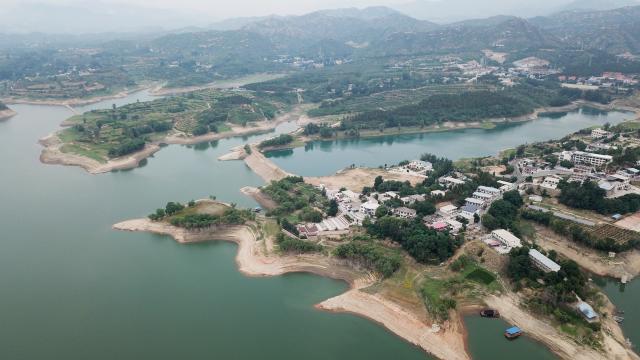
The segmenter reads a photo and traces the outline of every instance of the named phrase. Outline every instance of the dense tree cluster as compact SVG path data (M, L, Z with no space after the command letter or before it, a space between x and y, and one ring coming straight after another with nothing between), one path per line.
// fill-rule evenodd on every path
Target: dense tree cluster
M111 157L119 157L133 153L144 149L145 145L145 140L141 138L135 138L131 139L127 139L117 145L110 148L107 154Z
M593 210L603 214L616 214L614 213L624 214L638 211L640 208L640 195L634 194L629 194L616 198L609 199L605 197L605 191L598 186L595 182L589 181L585 181L583 184L562 182L559 185L561 192L558 198L561 203L570 207L581 209Z
M538 269L532 262L528 254L530 250L527 246L515 249L512 249L509 255L509 262L507 268L507 274L512 281L517 283L527 279L529 284L533 284L539 279L543 279L545 285L544 287L545 299L553 304L557 305L564 302L575 302L575 294L583 298L587 298L586 289L586 278L574 261L568 260L555 259L555 255L549 255L562 267L559 272L551 272L545 273Z
M321 191L309 184L304 183L303 177L288 177L279 181L274 181L260 190L277 203L277 207L269 211L267 215L282 216L289 216L299 211L301 216L305 216L305 221L316 222L310 220L322 220L317 216L322 214L313 208L322 209L320 210L327 212L329 207L329 200L323 195Z
M401 256L395 252L376 244L359 241L353 241L348 243L339 245L333 253L339 258L352 260L357 262L364 266L381 274L385 277L389 277L400 268L402 261Z
M518 209L522 206L523 201L518 191L515 190L504 193L503 198L495 201L491 205L487 213L482 216L482 223L488 230L503 229L508 229L517 236L521 235L517 222Z
M272 147L275 146L281 146L289 144L293 142L294 138L292 135L288 134L280 134L279 136L269 139L262 141L259 145L260 148Z
M287 236L282 233L279 233L276 238L276 242L280 251L288 253L309 253L318 252L322 251L322 246L311 242L292 238Z
M415 259L419 262L432 264L444 261L453 255L454 251L461 245L463 241L462 237L452 237L448 232L440 232L427 228L420 220L412 221L389 216L378 218L375 223L370 223L365 224L368 233L374 237L383 238L389 238L398 243Z
M382 129L400 126L426 126L447 121L476 121L481 119L511 117L523 115L534 110L527 102L521 101L501 92L475 91L458 94L440 94L429 97L414 105L406 105L390 110L374 110L348 117L342 122L342 130L355 127L362 128L378 128Z

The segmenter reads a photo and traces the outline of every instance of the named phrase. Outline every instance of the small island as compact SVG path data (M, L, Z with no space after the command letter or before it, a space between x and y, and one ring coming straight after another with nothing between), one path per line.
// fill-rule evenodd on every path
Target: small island
M63 123L64 129L41 140L41 144L45 147L40 158L45 163L81 166L91 173L107 172L112 170L136 167L140 161L158 151L162 144L192 144L226 137L259 133L271 130L280 122L289 118L277 118L282 112L296 113L297 109L292 109L295 97L279 96L263 93L236 91L203 90L146 102L139 102L103 110L95 110L69 118Z

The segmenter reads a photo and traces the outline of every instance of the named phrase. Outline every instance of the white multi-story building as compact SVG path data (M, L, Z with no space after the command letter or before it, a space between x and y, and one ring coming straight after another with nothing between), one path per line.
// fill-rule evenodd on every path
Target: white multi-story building
M364 203L360 206L360 212L371 217L374 217L376 211L379 207L380 206L378 202L374 199L371 199Z
M468 205L474 206L478 208L483 208L485 204L486 203L482 200L481 200L474 198L466 198L465 201L465 205L470 206Z
M455 206L450 204L444 206L439 209L439 213L444 217L452 217L457 215L458 213L458 208Z
M562 267L538 251L534 249L530 249L529 256L533 263L540 269L545 272L558 272Z
M509 191L517 189L516 188L516 184L509 182L501 180L497 180L498 184L500 185L499 190L504 193L505 192Z
M446 177L442 177L438 180L439 182L442 186L451 187L464 184L465 182L462 180L447 176Z
M571 162L578 164L585 164L593 166L601 166L606 164L612 161L612 156L608 155L604 155L593 153L589 153L580 151L576 151L571 154Z
M499 229L492 231L491 235L493 239L499 241L504 247L511 248L518 248L522 246L520 239L508 231L503 229Z
M557 188L561 180L561 178L554 176L549 176L544 179L544 180L540 185L540 187L552 190L558 189Z
M491 200L495 197L491 195L486 193L475 191L472 195L472 197L476 199L481 200L484 202L491 202Z
M493 197L497 197L500 196L501 192L499 189L492 187L482 186L478 186L478 189L477 187L476 192L483 193L490 195Z
M606 131L600 128L596 128L598 129L593 129L591 133L591 137L594 139L606 138L612 135L612 133L608 131Z
M416 210L405 207L401 207L393 209L393 214L398 217L408 219L413 219L415 218L417 214Z

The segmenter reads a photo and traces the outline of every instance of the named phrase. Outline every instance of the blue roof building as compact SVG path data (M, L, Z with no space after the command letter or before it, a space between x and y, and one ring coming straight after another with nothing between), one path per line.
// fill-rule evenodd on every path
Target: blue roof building
M579 302L577 306L578 309L585 318L589 321L595 321L599 318L597 314L590 305L585 302Z

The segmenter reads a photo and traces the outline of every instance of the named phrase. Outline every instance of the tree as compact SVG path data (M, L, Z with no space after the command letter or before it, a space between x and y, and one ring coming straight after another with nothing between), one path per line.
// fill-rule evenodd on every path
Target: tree
M377 218L381 218L389 214L389 210L385 205L381 205L376 209L375 216Z
M334 199L332 199L329 203L329 205L327 211L327 215L331 217L336 216L337 214L339 209L337 201Z
M374 189L377 191L380 186L384 181L382 176L377 176L374 181Z

